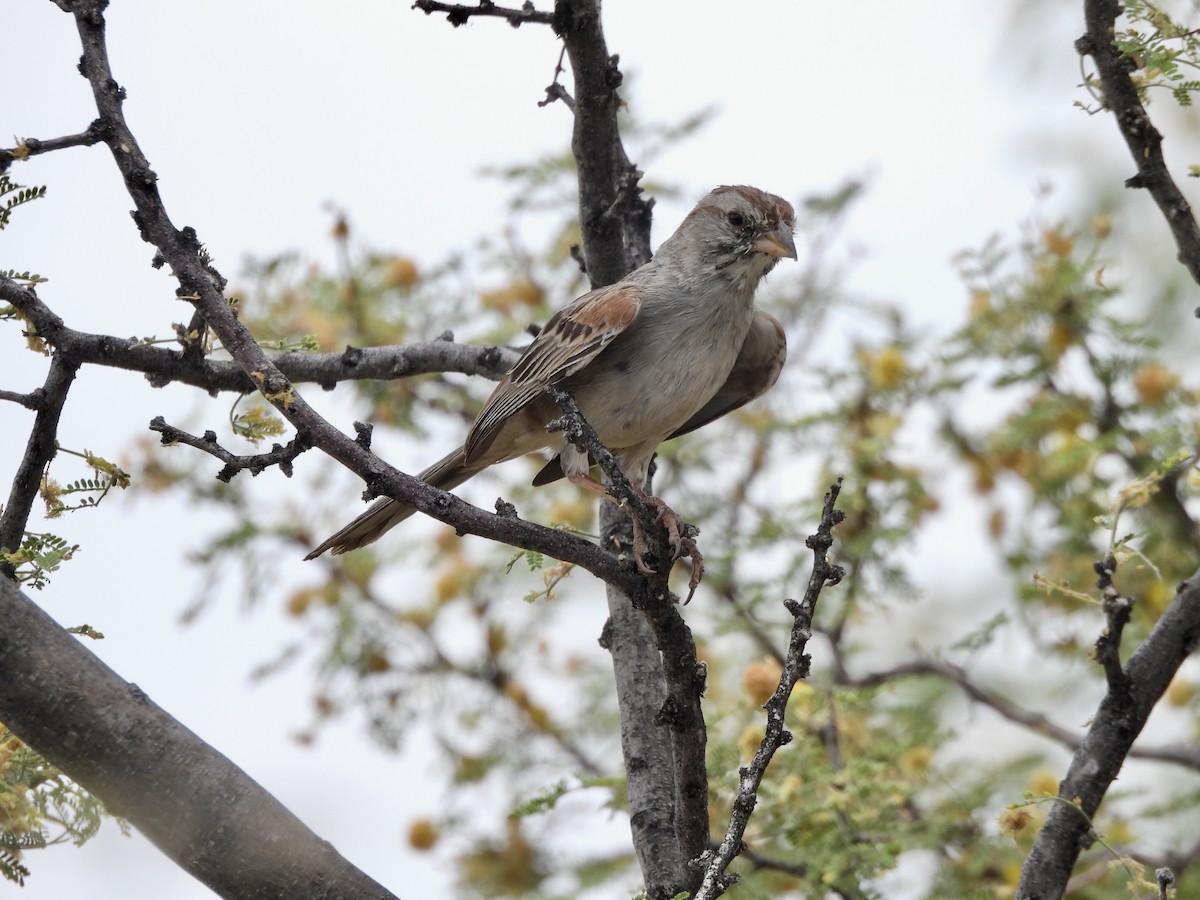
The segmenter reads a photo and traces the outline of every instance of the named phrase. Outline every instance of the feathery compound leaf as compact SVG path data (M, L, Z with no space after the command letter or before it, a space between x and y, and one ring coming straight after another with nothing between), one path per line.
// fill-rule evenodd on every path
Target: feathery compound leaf
M7 197L0 207L0 230L4 229L8 223L13 208L45 196L47 186L28 187L14 183L7 174L1 174L0 179L0 197Z
M14 882L19 886L24 886L25 879L30 873L28 868L21 864L17 856L5 849L0 849L0 875L6 879Z
M11 280L33 284L45 283L48 279L44 277L28 271L20 272L14 269L0 269L0 277L7 278ZM0 312L0 316L10 317L16 313L14 307L6 307ZM11 314L6 311L12 310Z

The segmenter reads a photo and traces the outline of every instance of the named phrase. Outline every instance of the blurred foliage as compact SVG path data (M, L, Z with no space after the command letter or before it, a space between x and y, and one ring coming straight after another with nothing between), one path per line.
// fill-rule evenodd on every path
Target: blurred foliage
M99 801L82 789L0 724L0 877L22 886L30 871L23 861L30 851L69 841L77 846L82 845L97 832L106 813ZM117 822L123 833L128 834L128 825L118 817Z

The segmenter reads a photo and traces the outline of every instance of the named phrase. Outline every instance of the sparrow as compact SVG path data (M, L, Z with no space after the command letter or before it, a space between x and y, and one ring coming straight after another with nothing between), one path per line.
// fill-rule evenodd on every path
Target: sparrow
M554 314L482 406L462 445L419 474L420 481L450 491L489 466L547 448L553 456L532 482L538 486L562 478L612 499L606 487L591 476L592 460L558 432L547 431L547 425L562 414L546 388L565 389L634 487L643 497L653 456L659 443L699 428L761 396L776 383L786 357L786 339L781 322L754 306L754 295L760 282L782 258L796 259L793 206L781 198L749 186L718 186L703 198L650 260L617 283L587 292ZM339 555L371 543L415 512L414 507L393 498L382 498L304 557L310 561L328 551ZM660 513L675 514L654 497ZM649 571L638 550L635 554L640 569Z

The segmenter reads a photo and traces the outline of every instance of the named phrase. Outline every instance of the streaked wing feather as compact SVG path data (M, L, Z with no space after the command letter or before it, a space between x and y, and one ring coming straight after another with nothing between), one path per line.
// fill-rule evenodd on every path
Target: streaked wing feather
M698 429L754 400L768 391L778 380L786 354L786 338L781 322L758 309L749 332L732 371L718 392L699 410L666 439L674 438ZM535 487L547 484L564 477L561 462L556 455L539 471L532 482ZM777 360L777 365L763 364L773 359Z
M636 318L641 305L641 291L633 286L618 284L587 293L553 315L484 405L474 423L464 445L466 460L473 461L489 446L504 423L543 393L546 387L557 383L581 370Z

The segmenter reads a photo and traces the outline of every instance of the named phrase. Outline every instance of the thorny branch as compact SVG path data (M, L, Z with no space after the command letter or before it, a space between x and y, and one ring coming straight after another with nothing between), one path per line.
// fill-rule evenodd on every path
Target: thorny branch
M1094 564L1094 569L1099 577L1096 585L1101 593L1103 610L1108 622L1107 628L1102 632L1095 645L1095 658L1103 666L1110 693L1126 693L1130 687L1127 675L1121 667L1120 647L1123 630L1128 623L1133 609L1133 602L1131 598L1121 596L1114 586L1112 578L1117 566L1115 558L1110 552L1105 559Z
M1096 655L1105 672L1108 690L1086 735L1076 752L1057 795L1065 802L1054 804L1024 864L1015 897L1022 900L1063 895L1080 851L1091 844L1090 822L1151 712L1181 664L1200 642L1200 572L1179 587L1174 599L1152 631L1124 667L1120 661L1120 638L1133 601L1120 596L1111 582L1116 565L1110 556L1096 566L1108 626L1097 642ZM1137 62L1124 56L1114 42L1116 20L1123 10L1119 0L1084 0L1085 33L1076 43L1077 51L1095 61L1104 98L1131 153L1138 172L1126 181L1126 186L1147 189L1159 207L1176 241L1179 261L1200 284L1200 231L1190 206L1169 173L1162 151L1162 137L1150 120L1131 77Z
M0 517L0 547L13 551L19 546L46 467L58 450L58 427L63 407L79 366L77 361L60 353L54 356L46 379L40 390L40 401L25 452L14 478L8 500ZM11 578L15 575L15 568L7 562L0 562L0 577Z
M1162 136L1152 123L1139 97L1130 73L1137 67L1134 61L1124 56L1114 43L1115 23L1122 10L1120 0L1084 0L1086 32L1076 43L1076 50L1082 55L1090 55L1096 64L1105 104L1111 111L1132 156L1137 172L1125 182L1126 187L1147 189L1163 214L1179 248L1179 260L1200 284L1200 230L1189 204L1171 176L1162 153Z
M1111 783L1115 779L1148 718L1182 663L1200 644L1200 571L1183 583L1149 635L1122 667L1115 647L1111 650L1114 660L1104 663L1109 687L1058 789L1059 802L1053 805L1024 864L1015 898L1022 900L1062 896L1080 852L1092 843L1091 823ZM1099 564L1101 591L1111 579L1115 567L1108 559ZM1109 629L1112 633L1121 618L1109 612Z
M793 736L784 726L786 708L795 684L809 674L810 657L805 651L811 633L813 614L822 589L839 583L845 574L843 569L830 561L828 554L832 544L832 530L845 516L835 505L843 482L840 477L826 493L821 519L816 533L805 540L806 546L813 551L814 561L807 589L801 602L786 600L785 605L793 617L793 626L782 672L776 690L764 705L767 713L766 733L749 765L738 770L740 779L726 833L715 852L706 853L704 878L694 900L714 900L738 879L735 874L725 874L729 865L743 849L743 837L756 803L758 791L767 768L777 750L791 741Z
M76 146L91 146L102 141L102 122L98 118L82 133L43 140L32 138L21 139L16 147L9 149L0 149L0 173L5 172L13 161L25 159L45 153Z
M652 549L660 563L655 575L650 576L649 591L633 605L644 612L662 657L667 692L657 723L671 727L674 767L676 830L685 860L695 859L704 851L709 831L707 805L707 773L704 749L707 738L701 703L706 684L706 670L697 658L693 636L676 607L677 598L670 592L667 579L674 561L665 529L634 489L612 455L580 413L570 393L552 388L550 392L565 414L553 425L598 463L604 473L609 488L631 514L638 516L645 534L651 538ZM699 553L692 544L690 552Z
M222 461L225 465L216 477L227 484L240 471L247 470L255 476L271 466L277 466L285 476L291 477L293 460L311 447L298 435L285 446L274 444L269 452L245 456L234 454L219 445L216 433L210 430L198 437L168 424L161 415L151 420L150 429L162 435L162 445L167 446L179 443L199 449Z
M549 392L564 414L546 427L552 431L562 431L567 439L594 460L604 474L609 491L632 516L636 516L644 535L650 539L650 549L655 560L660 561L659 574L661 583L653 588L660 587L662 596L674 602L679 599L670 594L666 579L675 558L667 536L667 530L646 501L632 486L609 449L604 445L592 427L582 415L569 392L551 387ZM694 537L699 531L692 526L686 524L682 537L686 551L696 552ZM696 587L693 582L687 599L689 602Z
M39 338L83 364L94 364L143 373L152 386L159 387L177 383L197 387L214 395L219 392L247 393L258 387L236 360L211 359L151 343L145 340L82 332L70 328L38 297L34 289L0 275L0 299L12 305L29 323L25 333ZM434 340L402 345L365 348L347 347L344 351L328 353L287 352L267 355L291 383L315 383L328 390L341 381L368 379L399 379L421 374L450 372L484 376L498 381L518 357L518 351L505 347L458 344L449 331Z
M411 7L427 14L444 13L452 26L457 27L466 24L472 16L504 18L514 29L526 23L549 24L554 23L554 14L536 10L531 0L526 0L519 9L500 7L490 0L480 0L476 6L438 2L434 0L416 0Z
M572 141L572 152L577 164L584 260L593 289L613 283L650 259L650 220L652 203L641 197L640 172L627 156L621 140L617 114L622 102L617 91L623 80L616 55L609 55L600 19L598 0L557 0L555 31L562 36L574 75L575 95Z

